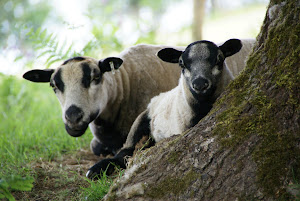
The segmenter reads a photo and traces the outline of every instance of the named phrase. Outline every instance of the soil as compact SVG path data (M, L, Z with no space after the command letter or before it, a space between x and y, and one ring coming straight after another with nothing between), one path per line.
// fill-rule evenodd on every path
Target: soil
M103 157L96 156L91 153L88 149L82 149L73 153L65 154L50 161L46 161L42 159L29 164L30 170L35 175L35 180L33 189L29 192L12 192L16 200L33 200L37 201L48 200L80 200L82 197L82 188L86 188L90 185L85 176L88 169Z

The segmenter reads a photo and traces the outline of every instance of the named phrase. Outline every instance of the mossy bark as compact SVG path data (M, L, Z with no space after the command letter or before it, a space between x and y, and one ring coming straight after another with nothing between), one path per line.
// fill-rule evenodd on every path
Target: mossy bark
M133 200L248 200L291 200L299 196L300 170L300 129L299 125L300 75L300 1L289 1L271 0L266 15L265 19L252 54L249 59L245 71L235 80L231 84L218 100L210 114L198 123L194 128L178 137L173 137L162 142L148 150L137 155L133 160L134 167L125 172L125 177L119 179L113 186L106 199L122 200L126 198Z

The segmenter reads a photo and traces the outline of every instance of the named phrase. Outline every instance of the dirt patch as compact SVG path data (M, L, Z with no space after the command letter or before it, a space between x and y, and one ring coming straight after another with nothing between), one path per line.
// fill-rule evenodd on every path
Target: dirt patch
M13 194L17 200L78 200L82 197L81 192L82 194L81 188L86 187L90 185L86 179L85 174L89 168L104 157L99 157L94 155L88 150L81 149L73 153L66 154L59 157L55 158L51 161L45 161L41 159L30 164L28 166L35 177L34 186L31 192L13 192Z

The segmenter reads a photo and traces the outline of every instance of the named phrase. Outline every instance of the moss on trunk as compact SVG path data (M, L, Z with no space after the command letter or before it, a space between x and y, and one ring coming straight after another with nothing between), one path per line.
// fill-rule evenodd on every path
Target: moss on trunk
M271 1L265 21L258 39L258 43L248 61L247 68L244 73L231 83L229 92L220 99L218 105L219 108L225 107L226 109L216 117L218 122L214 132L223 145L228 147L237 146L248 139L252 135L256 135L260 138L260 142L253 151L252 155L258 167L257 174L258 185L262 186L265 192L270 195L280 194L284 197L286 182L295 183L300 181L300 155L299 142L300 138L299 123L299 115L300 111L299 104L300 97L299 89L300 85L299 81L300 75L299 69L300 65L300 31L299 16L300 12L299 1Z

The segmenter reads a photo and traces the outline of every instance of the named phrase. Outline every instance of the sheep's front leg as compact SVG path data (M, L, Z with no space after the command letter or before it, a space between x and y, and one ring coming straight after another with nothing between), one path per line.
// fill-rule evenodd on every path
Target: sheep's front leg
M136 144L141 140L143 136L150 136L150 120L147 114L147 111L143 111L137 118L133 124L128 135L126 142L121 150L112 158L103 159L90 168L87 173L86 176L91 179L98 179L96 178L102 175L100 174L106 171L106 174L109 175L113 173L116 165L117 166L118 166L125 169L126 167L126 159L128 156L132 156L134 152Z
M106 146L102 143L95 137L94 137L91 142L90 144L90 148L93 153L98 156L100 156L102 154L104 156L108 156L106 155L112 154L112 151Z
M126 137L123 137L121 133L120 133L115 130L115 126L109 122L105 121L101 119L97 119L89 125L94 137L91 142L90 145L91 151L96 155L101 155L105 156L109 154L115 155L122 147L126 140Z

